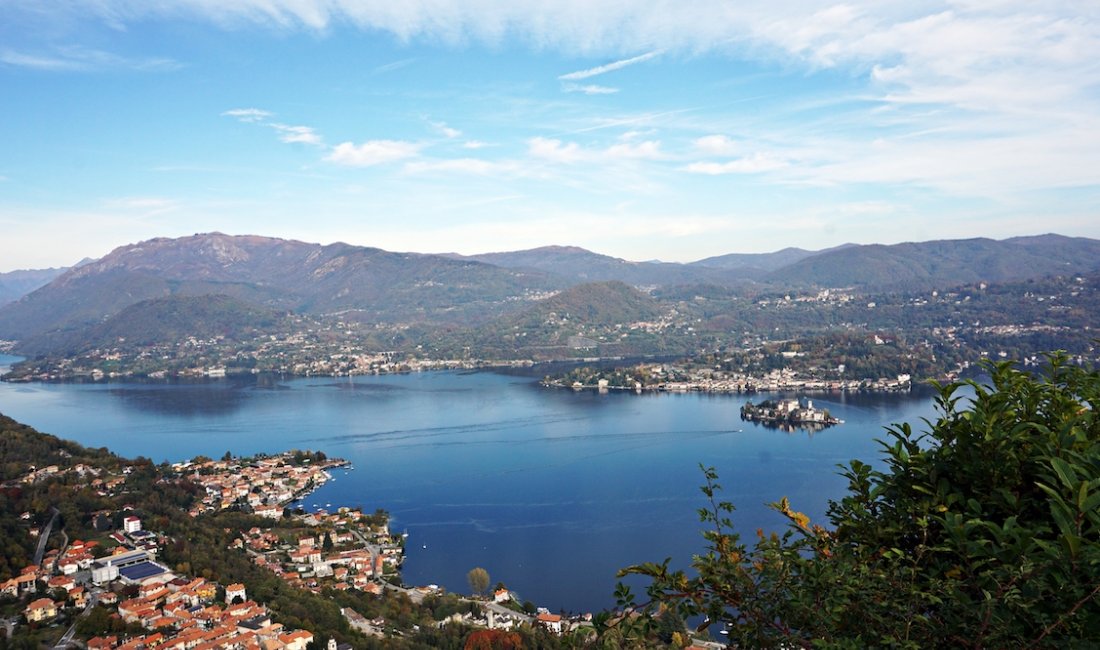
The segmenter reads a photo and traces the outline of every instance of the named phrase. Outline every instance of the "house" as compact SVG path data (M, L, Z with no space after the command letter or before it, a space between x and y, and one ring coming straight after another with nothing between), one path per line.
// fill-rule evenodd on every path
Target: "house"
M306 646L313 642L314 637L312 633L303 630L299 630L288 634L279 635L278 640L284 644L286 650L305 650Z
M75 587L68 592L71 599L72 599L75 607L84 608L87 604L87 600L88 596L87 593L83 587Z
M513 599L512 595L509 590L505 589L499 589L494 592L494 602L501 603L509 601Z
M276 505L269 505L267 506L263 506L254 509L254 514L256 515L274 519L278 519L282 517L283 513L283 509Z
M118 636L109 636L107 637L94 637L88 640L86 646L88 650L107 650L114 648L118 645Z
M50 578L47 584L49 590L61 589L67 592L71 591L75 586L75 581L70 577L66 575L61 576L57 576Z
M133 516L126 516L123 521L123 531L128 534L137 532L143 529L140 518Z
M41 598L32 602L25 608L24 613L28 621L32 622L36 622L54 618L58 612L57 604L52 600L48 598Z
M539 613L536 620L541 625L550 631L556 634L562 634L562 617L558 615L546 613Z
M26 571L13 579L16 583L19 594L23 594L35 591L37 590L36 581L37 583L37 575L35 567L30 567L33 571Z
M246 589L244 585L240 583L234 583L226 587L225 596L225 603L232 603L239 598L241 602L247 601L246 593Z

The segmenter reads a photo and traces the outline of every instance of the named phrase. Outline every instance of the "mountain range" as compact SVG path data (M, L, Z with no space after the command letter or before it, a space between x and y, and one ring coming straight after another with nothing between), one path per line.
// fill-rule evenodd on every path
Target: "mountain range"
M471 256L398 253L341 243L324 245L257 236L233 236L213 232L174 239L160 238L121 247L104 257L66 270L25 271L0 275L10 294L31 290L0 308L0 339L19 341L16 351L45 352L111 338L172 336L184 331L207 332L214 330L234 332L247 326L249 320L270 324L287 314L342 320L368 326L474 328L491 322L498 326L545 320L548 313L569 314L580 320L648 320L661 311L653 297L689 286L691 295L755 293L798 287L843 287L862 292L941 290L966 283L1011 281L1100 270L1100 240L1049 235L1003 239L946 240L892 245L849 245L818 251L789 248L766 254L730 254L689 263L631 262L578 248L557 246ZM198 297L220 296L203 310Z
M45 285L66 271L68 268L51 268L38 270L17 270L5 273L0 273L0 306L12 302L29 293Z

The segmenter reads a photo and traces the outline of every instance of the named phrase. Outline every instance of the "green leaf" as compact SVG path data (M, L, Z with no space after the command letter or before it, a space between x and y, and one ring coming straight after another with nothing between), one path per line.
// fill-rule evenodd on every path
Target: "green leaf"
M1076 534L1077 529L1072 512L1066 504L1060 498L1051 502L1051 513L1061 532L1065 535L1071 535Z
M1051 465L1065 487L1072 489L1076 482L1076 473L1070 464L1064 460L1056 457L1051 459Z

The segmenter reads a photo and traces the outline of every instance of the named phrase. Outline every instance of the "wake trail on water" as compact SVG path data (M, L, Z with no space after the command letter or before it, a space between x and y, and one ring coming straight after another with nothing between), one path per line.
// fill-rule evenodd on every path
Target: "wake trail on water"
M484 423L476 423L419 428L401 429L298 439L298 442L320 442L342 444L366 441L402 440L425 437L436 437L490 431L527 428L537 424L556 424L589 419L582 416L570 417L530 417Z
M538 444L560 444L594 442L610 442L618 439L661 438L660 443L682 440L684 435L694 438L723 435L729 432L722 430L674 431L598 433L520 438L502 438L471 440L438 440L458 433L500 431L512 428L508 426L483 427L479 426L466 426L406 430L306 440L300 442L327 442L338 445L367 441L379 443L391 442L396 444L385 445L385 449L404 449L421 447L504 446L526 446ZM667 440L671 436L677 436Z

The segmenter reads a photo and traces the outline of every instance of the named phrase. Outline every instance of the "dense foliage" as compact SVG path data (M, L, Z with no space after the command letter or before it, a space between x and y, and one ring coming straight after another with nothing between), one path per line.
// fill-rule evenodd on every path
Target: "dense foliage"
M632 566L622 573L649 576L648 603L636 607L650 613L668 608L686 619L728 627L730 641L744 647L1076 647L1100 642L1100 374L1066 364L1064 358L1054 357L1044 375L1035 378L1006 364L990 365L991 384L954 383L939 387L938 417L924 434L905 423L888 428L883 471L854 460L842 472L849 482L848 495L829 506L829 527L816 526L783 499L772 505L791 522L783 535L759 533L751 547L732 528L733 505L720 499L716 471L705 469L707 506L700 511L709 551L694 559L691 573L670 569L670 562ZM618 595L623 606L634 607L634 595L622 586ZM624 618L625 623L652 619Z

